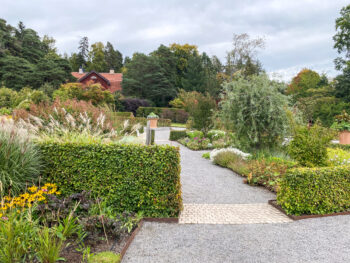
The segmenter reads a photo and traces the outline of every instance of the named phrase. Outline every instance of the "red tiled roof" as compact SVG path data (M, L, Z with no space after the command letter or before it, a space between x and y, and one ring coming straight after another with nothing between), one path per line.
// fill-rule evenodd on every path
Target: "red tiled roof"
M112 93L118 91L122 90L121 84L123 75L122 73L96 73L102 76L103 78L107 79L110 83L109 89ZM83 73L75 72L70 73L76 78L79 80L92 72Z

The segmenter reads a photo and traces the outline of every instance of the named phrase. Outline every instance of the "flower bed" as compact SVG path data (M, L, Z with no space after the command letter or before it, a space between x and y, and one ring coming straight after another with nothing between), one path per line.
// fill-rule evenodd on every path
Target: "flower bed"
M223 131L219 130L212 130L208 132L207 137L204 137L204 134L200 131L186 131L170 130L170 136L169 140L177 141L188 148L192 150L204 150L220 148L224 148L230 146L234 142L234 137L232 133L227 133Z

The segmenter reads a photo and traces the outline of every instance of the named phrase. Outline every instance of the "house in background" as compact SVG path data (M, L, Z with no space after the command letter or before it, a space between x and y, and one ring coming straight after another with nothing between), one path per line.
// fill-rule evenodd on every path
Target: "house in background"
M79 69L79 72L74 72L70 73L76 78L77 78L77 82L84 84L82 85L87 85L93 83L98 83L102 85L105 89L106 90L108 90L113 93L117 91L121 91L122 89L121 85L122 79L122 73L115 73L113 69L112 71L111 69L109 73L98 73L94 71L89 72L85 72L84 73L82 69Z

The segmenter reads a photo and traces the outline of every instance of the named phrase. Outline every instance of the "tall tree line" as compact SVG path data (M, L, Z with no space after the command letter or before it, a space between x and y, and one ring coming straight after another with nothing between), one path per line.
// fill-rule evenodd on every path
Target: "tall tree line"
M19 90L27 86L38 89L45 84L57 87L62 83L71 79L71 68L68 60L58 55L55 46L55 39L45 36L41 39L35 30L28 28L21 22L15 27L8 24L4 19L0 19L0 86L5 86L11 89Z

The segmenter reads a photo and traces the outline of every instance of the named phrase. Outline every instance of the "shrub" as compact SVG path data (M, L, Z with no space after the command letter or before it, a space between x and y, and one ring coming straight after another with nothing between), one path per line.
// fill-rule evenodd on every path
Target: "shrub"
M53 98L56 99L58 98L63 101L71 99L75 99L79 100L90 101L94 105L101 105L106 103L109 104L114 103L114 96L110 91L102 89L104 88L99 84L82 85L81 83L68 83L66 84L62 84L60 88L53 92Z
M193 131L191 131L187 132L187 136L191 139L193 139L197 137L198 138L203 138L204 135L203 132L195 130Z
M94 196L99 196L115 207L117 212L129 211L134 212L143 212L145 216L158 217L166 217L177 216L182 206L180 179L180 160L178 148L168 146L153 146L129 145L74 143L42 142L40 147L46 166L42 176L48 181L56 183L64 195L82 191L89 188Z
M229 129L234 128L236 134L239 139L241 144L248 144L249 147L257 148L261 148L265 146L269 147L276 144L282 140L286 132L287 124L287 117L285 109L288 105L287 97L279 92L282 84L269 80L268 75L254 75L248 78L240 77L235 81L225 84L220 105L221 109L221 114L223 121Z
M312 168L298 168L290 170L282 179L280 183L280 190L277 194L277 200L279 205L289 214L297 215L308 214L325 214L345 211L349 211L350 207L350 166L338 166L336 167Z
M193 128L203 131L205 135L209 130L212 127L213 123L212 119L213 113L216 107L216 103L214 99L208 94L205 95L201 94L197 97L197 99L190 112L190 114L193 120Z
M252 185L260 185L265 187L271 191L277 192L281 178L286 174L287 170L291 168L296 167L296 162L287 161L283 159L275 157L271 157L266 159L256 160L249 161L249 172L247 176L247 182Z
M0 197L7 194L17 194L24 190L27 183L32 182L37 180L41 170L41 162L37 147L30 141L30 136L26 130L15 125L12 120L0 121L0 168L1 166L0 175Z
M143 107L149 107L150 105L148 101L143 99L131 98L128 98L120 100L123 107L125 111L129 112L133 112L134 116L138 116L136 114L137 109L142 106Z
M202 157L206 159L210 159L210 153L208 152L203 154L202 153Z
M309 167L322 166L326 166L328 157L327 154L327 147L334 135L326 129L316 124L310 128L306 127L297 127L293 139L288 146L288 151L289 155L301 165Z
M211 141L221 139L225 137L226 133L225 131L219 130L210 130L207 135L207 136Z
M239 174L246 177L249 171L248 168L247 163L242 157L241 155L237 154L232 151L227 151L222 150L215 155L213 157L211 154L211 159L213 160L214 164L216 164L220 166L228 168Z
M170 135L169 140L172 141L176 141L182 138L183 138L187 137L186 130L170 130Z

